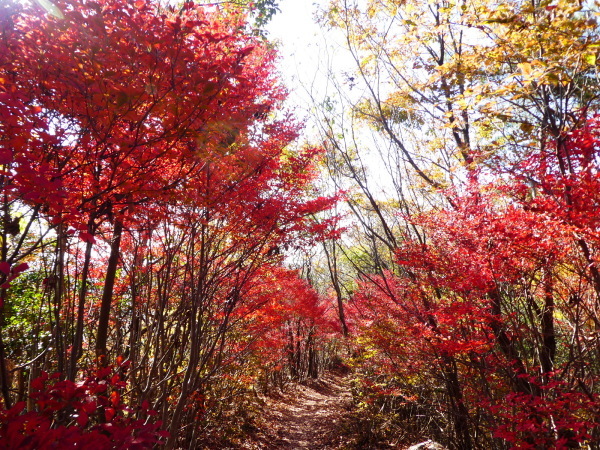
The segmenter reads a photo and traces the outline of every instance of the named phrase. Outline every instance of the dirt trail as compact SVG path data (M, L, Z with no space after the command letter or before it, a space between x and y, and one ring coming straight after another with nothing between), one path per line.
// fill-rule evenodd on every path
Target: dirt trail
M309 449L314 450L337 449L341 445L338 427L344 413L348 408L351 398L348 378L337 374L327 374L319 380L292 387L282 398L272 399L267 401L264 420L267 425L261 440L263 449Z

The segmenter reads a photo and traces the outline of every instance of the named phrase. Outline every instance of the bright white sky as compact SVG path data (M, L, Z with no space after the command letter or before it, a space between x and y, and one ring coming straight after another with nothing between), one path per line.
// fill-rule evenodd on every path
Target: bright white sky
M290 92L288 103L289 107L294 109L297 117L307 120L303 138L314 144L319 137L314 127L315 116L310 113L312 105L310 95L318 103L322 102L327 95L335 97L339 94L333 88L328 75L332 72L338 81L345 79L356 70L355 62L344 45L343 34L322 28L315 21L315 12L326 8L330 0L280 0L280 12L275 15L267 28L270 40L279 42L280 61L279 66L284 81ZM370 167L371 173L378 175L370 180L383 191L392 184L378 157L370 153L367 146L361 151L363 162ZM359 88L345 94L360 97L361 89Z
M332 83L332 77L338 81L345 79L356 70L355 63L345 46L343 34L339 31L328 29L317 24L315 16L317 12L325 10L331 0L280 0L280 12L275 15L267 27L269 40L279 43L278 49L280 56L279 67L283 81L289 90L288 107L294 110L296 117L305 121L304 139L313 143L319 138L316 128L314 110L315 102L320 105L329 95L336 99L339 95ZM360 95L360 89L345 94Z
M319 5L324 6L327 0L280 0L280 12L275 15L267 27L270 39L280 42L279 52L283 58L282 70L287 78L293 75L301 63L303 72L316 62L307 60L313 60L317 38L321 32L314 19L314 13Z
M321 29L315 22L315 13L319 8L324 9L329 0L280 0L280 12L276 14L267 28L270 39L279 43L279 50L281 58L279 65L284 80L290 91L290 103L306 109L309 99L306 91L317 89L322 96L325 90L328 68L332 66L332 48L339 47L333 32Z

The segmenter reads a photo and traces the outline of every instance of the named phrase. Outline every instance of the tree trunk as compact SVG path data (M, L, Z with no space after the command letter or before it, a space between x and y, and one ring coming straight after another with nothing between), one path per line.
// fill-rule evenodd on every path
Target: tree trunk
M507 367L514 389L518 392L533 395L537 395L537 390L527 381L521 376L527 373L525 366L518 354L513 343L502 327L501 308L501 297L498 288L494 288L489 295L491 302L491 312L494 317L491 322L490 327L494 334L496 340L503 354L508 358L510 366Z
M541 322L542 342L542 346L540 354L541 365L544 375L553 371L556 352L556 338L554 326L554 308L553 283L551 269L546 269L544 275L544 308L542 312Z
M464 403L463 398L462 391L457 371L455 359L445 355L442 359L444 366L442 370L444 374L445 383L451 406L454 425L454 430L457 447L462 450L469 450L473 448L472 441L470 435L470 422L469 413Z
M77 315L76 330L71 353L70 365L68 373L68 378L70 381L74 381L77 373L77 364L82 352L83 335L84 321L85 303L87 291L87 283L89 271L93 242L87 241L86 246L84 261L81 278L81 286L79 294Z
M12 405L10 394L8 374L5 355L4 345L2 337L2 333L0 332L0 382L3 400L5 409L9 409ZM2 323L4 319L3 314L3 305L0 305L0 331L1 331ZM1 301L3 301L5 296L5 289L2 289L3 292Z
M337 265L337 257L335 249L335 242L333 242L332 252L328 251L326 242L323 242L323 246L327 261L331 281L335 291L336 295L338 311L338 315L342 328L343 337L348 337L348 329L346 321L343 301L343 297L339 281Z
M118 263L121 238L123 228L121 222L117 220L114 226L112 243L111 244L106 276L101 302L100 315L98 325L98 330L96 344L96 354L97 360L100 366L104 366L108 365L107 350L107 343L110 313L112 299Z
M52 334L56 351L58 372L64 375L66 356L64 350L65 345L61 322L61 311L64 294L65 270L65 262L64 258L67 244L66 225L61 223L57 228L57 257L54 278L54 308L53 312L55 321Z

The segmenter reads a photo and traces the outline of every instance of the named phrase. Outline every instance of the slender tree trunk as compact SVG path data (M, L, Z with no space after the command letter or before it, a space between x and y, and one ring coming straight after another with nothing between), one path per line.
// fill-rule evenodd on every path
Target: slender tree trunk
M308 335L307 339L308 363L308 377L315 379L319 378L318 377L318 371L317 352L315 348L314 341L314 331L311 327L311 330Z
M328 252L327 243L323 241L323 246L327 261L331 281L335 291L337 302L339 319L342 327L342 332L344 337L348 337L348 329L345 314L343 301L343 297L338 275L337 260L335 248L335 242L333 242L333 247L331 252Z
M460 450L470 450L474 447L470 435L471 421L469 412L464 403L463 393L462 388L458 374L458 370L455 358L446 354L441 354L441 361L442 365L441 369L446 387L446 392L450 402L452 418L457 446ZM428 312L426 322L437 334L439 331L436 318ZM427 311L431 311L431 306L427 297L423 296L423 305ZM441 300L442 294L439 288L435 288L435 293L438 300Z
M541 322L542 344L540 355L542 369L545 375L553 370L556 352L556 338L554 324L554 304L553 283L551 270L549 267L544 273L544 308L542 312Z
M586 241L582 238L578 238L576 241L585 259L590 272L595 293L596 293L597 303L600 307L600 272L598 268L597 264L594 258L592 257L590 249Z
M170 435L165 446L166 450L172 450L176 445L178 438L179 427L184 413L184 407L192 390L192 385L198 377L198 365L200 357L202 338L203 340L203 304L205 300L207 267L208 265L207 261L208 257L207 240L209 216L207 211L204 218L206 222L201 224L200 244L199 255L199 269L196 274L192 274L196 285L195 289L192 293L190 317L189 358L182 382L176 406L171 416L169 427ZM192 230L191 243L191 247L195 246L195 232Z
M110 312L118 263L120 245L123 227L121 222L118 219L114 224L113 237L111 244L106 276L101 302L100 315L98 325L98 330L96 344L96 356L100 366L104 366L108 365L107 350L107 343L109 324Z
M473 448L470 432L470 419L468 409L465 407L455 359L445 355L442 359L444 365L443 370L446 386L446 390L448 394L451 406L454 425L454 429L457 447L461 450L469 450Z
M82 353L83 333L84 323L85 303L87 291L87 285L93 242L87 241L84 259L84 264L81 277L81 286L79 294L77 315L76 330L72 348L69 371L68 372L68 379L74 382L77 372L77 364Z
M297 367L295 363L295 353L294 336L293 325L290 320L288 323L288 335L289 339L288 348L288 362L291 376L294 380L298 378Z
M64 349L65 345L61 321L61 315L62 303L64 296L65 274L65 257L67 241L66 228L65 224L60 223L57 229L57 257L54 278L54 318L53 335L57 358L57 367L59 373L64 374L66 357Z
M9 386L8 372L6 364L5 351L1 330L3 326L4 316L4 307L3 303L0 307L0 380L2 395L4 403L5 409L9 409L12 405ZM3 288L0 301L4 301L6 292Z
M0 388L1 390L5 408L8 409L12 406L11 402L7 367L6 360L5 349L3 339L3 331L5 323L4 314L4 306L7 296L7 288L0 288ZM7 235L8 235L5 224L2 228L0 255L2 261L6 262L8 256L7 239ZM4 224L8 223L10 219L9 205L7 193L5 191L3 199L3 216ZM0 281L3 284L6 280L8 276L7 274L1 274Z
M502 352L508 359L511 366L507 368L515 390L520 393L537 395L537 391L533 385L520 376L527 373L525 366L522 360L519 356L514 344L506 333L502 326L501 309L501 295L496 287L489 295L491 302L491 312L494 317L490 325L496 340Z

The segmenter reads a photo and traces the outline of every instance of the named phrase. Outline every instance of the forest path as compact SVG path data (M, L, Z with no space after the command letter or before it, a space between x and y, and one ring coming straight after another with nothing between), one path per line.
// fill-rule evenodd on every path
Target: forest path
M301 384L294 385L280 397L267 400L263 419L266 426L261 433L261 448L268 449L306 449L317 450L336 449L341 446L343 438L339 432L339 427L344 415L350 407L351 398L350 387L350 377L335 373L327 373L317 380L311 380Z

